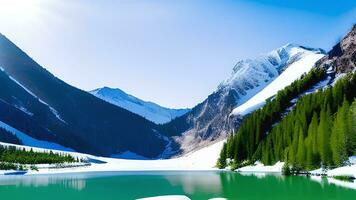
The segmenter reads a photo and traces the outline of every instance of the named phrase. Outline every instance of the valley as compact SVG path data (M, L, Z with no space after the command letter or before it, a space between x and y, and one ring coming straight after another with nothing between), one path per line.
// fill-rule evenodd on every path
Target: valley
M185 85L186 93L193 99L199 99L189 91L196 91L197 84L213 77L207 65L196 69L189 65L193 56L183 53L176 63L184 63L179 69L170 68L174 65L165 48L161 47L158 55L148 51L129 51L137 44L141 47L140 39L130 44L126 50L115 51L115 46L105 42L105 38L99 38L105 47L105 51L82 49L83 57L87 53L101 61L93 76L86 76L67 79L57 77L58 71L43 65L33 58L31 49L19 39L16 43L0 33L0 197L19 199L83 199L190 200L259 199L353 199L356 191L356 24L333 45L324 50L294 43L285 43L288 34L271 43L281 46L269 51L246 58L237 54L231 73L221 80L202 98L192 106L163 106L168 98L173 102L188 102L187 99L170 99L176 87ZM144 66L128 73L133 76L108 79L126 73L133 65L123 61L118 64L117 60L125 60L127 55L136 64L143 60L163 67L153 73ZM153 92L149 85L158 84L164 93L159 99L162 104L144 99L151 99ZM254 52L260 47L254 44L244 45L244 50ZM94 66L89 62L76 54L81 66ZM78 79L89 87L82 88L72 85ZM176 82L174 73L184 72L180 81ZM68 74L72 76L78 65L73 65ZM191 80L187 77L193 72L199 74ZM206 64L207 57L202 56L199 61ZM150 38L150 44L154 44L156 39ZM133 91L142 91L135 97ZM146 36L146 30L138 34ZM209 62L217 60L213 55ZM304 43L318 44L308 40ZM201 33L191 43L201 37ZM199 53L205 53L200 47ZM119 72L115 76L110 73ZM136 90L131 86L135 83Z

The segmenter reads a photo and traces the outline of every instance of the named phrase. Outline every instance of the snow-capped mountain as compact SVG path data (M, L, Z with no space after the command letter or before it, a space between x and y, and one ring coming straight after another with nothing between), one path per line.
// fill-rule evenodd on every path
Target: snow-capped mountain
M119 89L115 89L107 87L103 87L89 92L90 93L103 100L120 107L130 111L139 115L157 124L163 124L183 115L190 111L190 109L174 109L166 108L152 102L145 101L126 93Z
M315 62L325 56L325 52L319 49L308 49L295 45L289 44L281 48L276 51L272 51L267 57L267 59L275 60L277 62L266 62L262 57L263 64L259 66L267 67L267 72L277 78L272 78L272 81L268 81L267 78L265 84L260 84L264 88L259 92L255 94L252 90L253 97L244 103L241 101L239 102L239 106L233 110L232 114L237 115L245 115L263 106L265 102L265 100L277 94L278 91L289 85L304 74L311 70ZM261 69L257 72L253 71L249 75L254 74L254 78L258 78L259 80L264 79L267 74L265 73L260 73ZM241 76L236 80L241 82ZM243 70L243 68L239 68L239 70ZM277 65L277 68L273 67ZM278 67L282 67L281 69ZM264 85L268 85L264 87Z
M176 140L181 146L182 152L187 152L221 139L226 138L229 133L238 128L241 118L230 114L236 108L236 113L243 111L250 111L257 108L268 98L275 94L278 90L283 88L298 78L304 73L309 71L315 64L318 60L324 56L325 52L320 49L314 49L292 44L288 44L279 48L257 58L244 60L240 61L234 66L232 74L218 86L217 90L212 94L203 102L195 107L187 114L172 121L164 126L165 130L174 130L171 134L176 136ZM246 103L249 103L240 110L237 108ZM250 100L256 98L251 104Z

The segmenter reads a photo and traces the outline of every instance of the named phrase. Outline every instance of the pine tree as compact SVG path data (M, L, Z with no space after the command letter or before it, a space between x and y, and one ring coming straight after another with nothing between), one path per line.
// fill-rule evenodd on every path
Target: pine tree
M349 129L348 118L349 109L348 102L345 100L342 106L338 110L336 114L335 120L333 125L332 132L330 140L330 145L332 150L332 154L333 162L336 166L340 166L344 164L344 163L347 159L347 137Z
M225 168L227 165L227 143L224 143L222 150L220 153L220 155L217 163L217 167L221 169Z
M300 129L299 134L298 142L297 159L297 163L299 167L304 168L305 166L305 159L306 161L305 157L306 153L305 155L304 137L304 134L302 129Z
M313 150L312 142L312 138L310 137L308 137L305 141L306 155L305 168L309 170L314 168L315 164Z
M312 162L314 163L311 165L315 166L319 166L320 164L320 155L318 151L318 116L316 112L314 112L313 115L312 120L310 124L309 130L307 131L310 131L310 136L311 140L310 144L312 147L313 157Z
M350 119L351 123L350 128L350 144L351 146L349 150L351 156L352 155L356 155L356 99L355 99L351 106L350 113Z
M347 155L351 155L354 153L356 146L355 147L356 137L356 130L354 126L353 128L353 123L355 123L352 118L353 113L353 109L349 104L349 102L345 99L344 104L343 102L343 107L345 114L344 116L345 122L346 131L345 129L346 143L346 147Z
M318 144L319 152L323 166L331 164L330 163L330 158L331 152L329 143L330 131L331 133L330 126L330 117L331 119L329 108L328 108L326 112L324 108L321 111L320 116L320 120L318 128L317 133L319 140Z

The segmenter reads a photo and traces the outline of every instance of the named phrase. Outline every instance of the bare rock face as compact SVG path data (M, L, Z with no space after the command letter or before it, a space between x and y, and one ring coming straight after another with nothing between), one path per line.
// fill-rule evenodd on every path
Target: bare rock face
M317 65L320 67L326 68L327 69L331 67L335 70L337 74L347 73L350 72L355 71L356 67L356 25L354 25L354 26L350 32L337 44L336 44L328 54L328 55L323 58L319 61Z
M267 54L254 59L249 59L240 61L234 66L232 74L224 81L219 85L215 92L208 96L206 100L196 106L188 113L162 126L162 132L168 135L172 135L179 149L175 154L185 154L224 139L238 128L242 120L242 116L230 115L233 109L247 101L262 90L273 81L293 63L303 58L307 54L313 53L318 54L324 51L320 49L312 49L292 44L288 44Z

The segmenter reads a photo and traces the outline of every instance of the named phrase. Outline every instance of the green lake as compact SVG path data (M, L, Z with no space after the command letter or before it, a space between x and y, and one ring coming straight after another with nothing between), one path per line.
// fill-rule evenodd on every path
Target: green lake
M316 180L306 177L285 177L277 175L241 175L237 173L225 172L124 172L120 173L99 173L81 174L26 176L0 176L0 198L6 200L69 200L73 199L78 200L82 199L89 200L128 200L146 197L165 195L185 195L194 200L205 200L220 197L233 200L263 200L267 199L280 200L350 200L356 198L356 190L339 186L329 183L327 179Z

